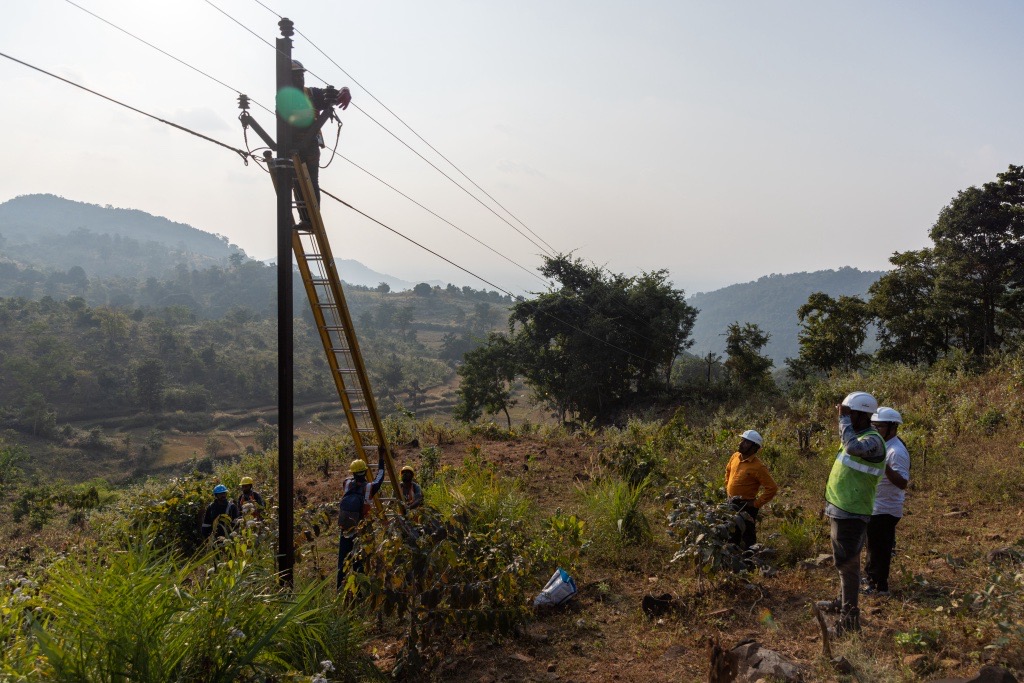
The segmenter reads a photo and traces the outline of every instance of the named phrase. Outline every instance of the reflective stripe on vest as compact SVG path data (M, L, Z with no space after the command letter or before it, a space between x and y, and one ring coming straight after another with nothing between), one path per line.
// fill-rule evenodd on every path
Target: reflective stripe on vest
M843 446L837 455L830 473L826 489L826 500L840 509L853 514L868 516L872 514L877 484L885 470L858 457L849 455ZM870 429L856 436L858 441L875 436L884 447L885 442L877 431Z
M879 477L883 474L883 470L856 461L850 456L844 452L841 452L838 457L844 466L849 467L860 472L874 476Z

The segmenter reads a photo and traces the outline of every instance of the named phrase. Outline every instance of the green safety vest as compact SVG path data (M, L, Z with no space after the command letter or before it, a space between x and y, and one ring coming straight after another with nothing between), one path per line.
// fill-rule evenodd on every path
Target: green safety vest
M827 483L825 498L828 502L849 513L869 516L872 514L878 481L884 473L885 462L871 463L858 457L849 455L843 446L836 457ZM884 444L884 440L878 432L872 428L856 436L858 440L874 435Z

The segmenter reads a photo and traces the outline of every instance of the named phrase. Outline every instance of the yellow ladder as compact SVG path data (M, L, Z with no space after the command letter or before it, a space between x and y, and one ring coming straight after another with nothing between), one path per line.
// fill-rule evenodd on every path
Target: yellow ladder
M393 505L399 513L405 513L400 491L400 479L394 465L393 454L387 442L335 263L306 165L295 155L293 161L302 198L293 203L303 221L294 227L292 241L300 273L357 453L368 465L372 473L376 475L380 458L378 447L383 449L385 467L393 492L392 496L374 496L375 507L380 514L386 513L382 501Z

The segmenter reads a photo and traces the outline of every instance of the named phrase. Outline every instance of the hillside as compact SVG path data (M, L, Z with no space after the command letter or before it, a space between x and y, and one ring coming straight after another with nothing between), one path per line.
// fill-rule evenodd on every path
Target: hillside
M90 276L145 277L161 275L180 263L193 267L202 267L225 262L231 254L243 252L223 237L138 210L103 207L46 194L16 197L0 205L0 253L9 260L47 270L65 270L78 265ZM60 249L55 249L55 238L59 238Z
M579 431L525 426L509 431L395 417L386 421L400 462L415 466L428 504L401 524L363 525L364 565L350 589L360 600L335 602L333 584L339 532L324 511L335 510L352 447L343 436L297 443L296 510L296 600L314 599L315 609L292 620L272 603L281 590L274 584L276 455L273 449L236 458L238 446L224 445L222 457L202 472L114 490L98 481L76 486L22 477L16 459L7 458L0 528L10 541L0 552L0 605L10 616L1 635L10 669L17 674L42 666L116 671L109 658L84 656L93 647L132 644L169 668L144 680L229 680L178 675L181 668L233 664L251 647L263 648L260 675L233 680L377 680L376 671L403 680L440 680L464 683L532 681L708 681L707 641L716 638L727 648L752 638L801 669L804 681L912 683L975 675L984 663L1024 671L1022 471L1015 463L1022 417L1014 391L1022 371L1018 357L984 374L890 367L863 376L835 377L804 398L748 404L722 412L681 411L668 423L633 421L627 428ZM807 604L834 595L839 580L829 562L828 525L818 517L836 437L832 402L857 386L902 409L913 465L905 517L899 524L890 595L861 597L863 633L829 642L853 673L836 673ZM711 561L730 552L715 524L733 517L719 490L725 461L752 415L768 442L761 456L782 489L759 517L758 539L772 551L762 569L736 574ZM196 519L218 481L237 491L241 476L252 476L270 504L262 520L252 519L215 552L191 554L199 544ZM557 566L575 577L580 593L563 608L536 610L527 607ZM27 607L51 617L37 625L65 648L34 652ZM329 638L310 637L297 648L294 631L342 624ZM631 462L650 457L652 478L630 486ZM155 543L119 542L118 529L149 529ZM801 450L794 431L809 421L824 425ZM254 435L249 426L219 435L230 443L250 443ZM158 540L185 552L153 554ZM84 680L58 671L39 680ZM280 617L289 627L260 639ZM331 660L334 672L314 679L324 660ZM123 449L139 450L139 441L118 440ZM964 468L956 455L970 452L972 467ZM206 650L181 646L211 640ZM430 641L416 639L429 627Z
M701 357L709 352L724 353L726 327L733 322L755 323L772 335L764 351L780 367L785 358L798 355L797 336L799 325L796 311L813 292L821 291L831 296L852 295L865 297L869 286L884 273L877 271L861 271L854 268L846 267L835 270L768 275L751 282L736 284L706 293L697 293L688 298L688 302L700 310L693 331L695 343L690 352Z

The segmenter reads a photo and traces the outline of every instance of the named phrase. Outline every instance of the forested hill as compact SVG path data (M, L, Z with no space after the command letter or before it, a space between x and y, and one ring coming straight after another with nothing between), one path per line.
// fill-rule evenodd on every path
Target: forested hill
M20 196L0 204L0 251L7 260L48 271L67 270L78 265L91 277L137 277L162 276L179 264L199 268L225 263L232 253L244 254L240 248L230 244L227 238L137 210L106 207L70 200L47 194Z
M687 301L700 310L693 331L694 345L689 351L701 357L709 352L724 353L726 327L733 322L755 323L772 335L764 351L780 367L784 359L798 356L797 334L800 328L796 310L806 302L811 293L821 291L835 298L841 295L857 295L867 300L867 289L884 273L880 271L862 271L848 266L837 270L768 275L752 282L737 284L710 292L693 294Z

